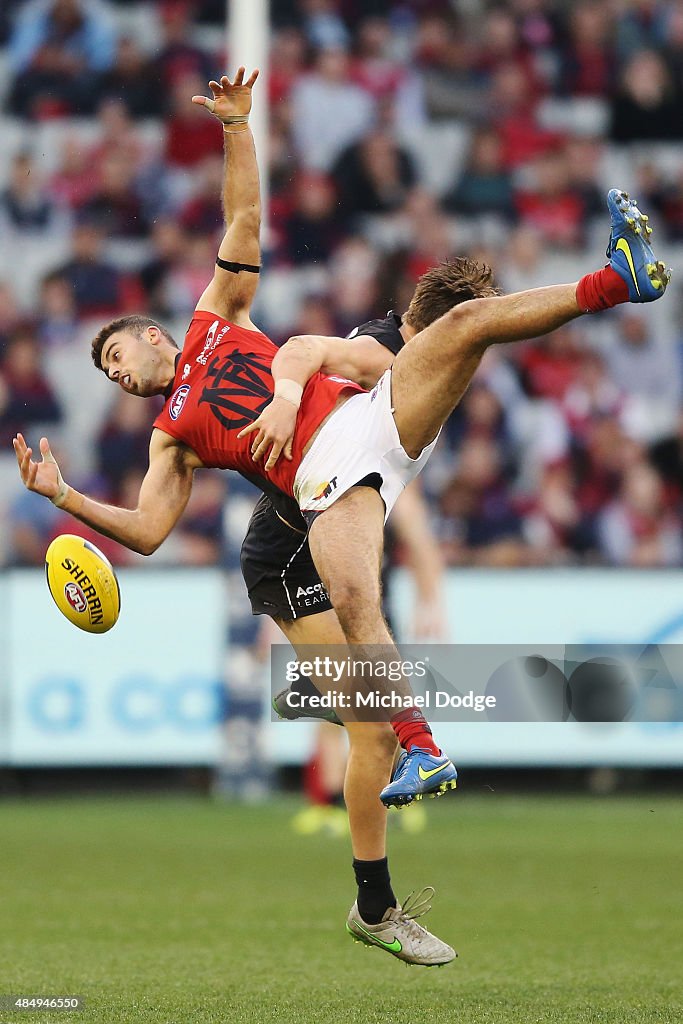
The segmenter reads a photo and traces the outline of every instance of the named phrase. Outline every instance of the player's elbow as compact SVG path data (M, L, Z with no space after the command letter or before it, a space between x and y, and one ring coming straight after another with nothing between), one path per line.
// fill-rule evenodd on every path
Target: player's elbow
M495 304L497 299L485 297L466 301L453 307L442 318L446 322L452 342L456 341L461 349L477 353L481 353L492 343L494 334L493 325L496 313Z

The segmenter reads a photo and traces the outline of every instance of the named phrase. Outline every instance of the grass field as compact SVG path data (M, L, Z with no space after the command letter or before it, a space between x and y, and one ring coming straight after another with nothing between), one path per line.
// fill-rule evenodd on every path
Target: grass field
M462 796L430 807L430 828L420 837L393 834L391 867L398 895L431 881L437 888L436 904L426 923L460 950L460 960L440 970L408 968L385 953L353 944L344 932L344 919L354 894L345 840L297 837L288 822L299 805L289 800L258 807L221 806L193 799L67 799L0 804L0 993L78 994L88 1001L81 1013L0 1013L0 1024L28 1021L180 1024L218 1022L334 1022L532 1024L536 1022L650 1024L683 1020L683 887L680 882L683 817L679 801L660 799L517 798Z

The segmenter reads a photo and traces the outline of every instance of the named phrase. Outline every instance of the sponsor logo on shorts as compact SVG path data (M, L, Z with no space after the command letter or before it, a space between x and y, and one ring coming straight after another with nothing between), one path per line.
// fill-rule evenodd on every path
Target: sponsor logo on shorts
M182 384L175 392L171 398L169 405L169 413L173 421L177 420L183 408L187 397L192 387L188 384Z
M84 594L81 588L75 582L71 581L64 585L64 592L66 599L71 607L78 613L82 613L86 611L87 607L87 602Z
M383 387L384 381L384 377L381 377L379 381L372 391L371 393L370 402L374 402Z
M327 481L319 486L312 498L313 501L320 501L330 496L333 491L337 488L337 477L335 476L329 481Z
M328 600L328 595L321 581L316 584L307 587L299 586L297 589L296 598L297 604L301 607L310 607Z

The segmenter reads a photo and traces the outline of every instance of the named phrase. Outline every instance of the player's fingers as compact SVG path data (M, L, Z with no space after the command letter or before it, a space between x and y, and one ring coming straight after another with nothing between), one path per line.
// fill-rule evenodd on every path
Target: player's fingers
M210 80L208 84L210 88L214 95L214 99L222 90L222 87L218 82L214 80Z
M42 437L40 440L39 445L40 452L43 459L43 461L54 461L50 448L49 443L46 437Z
M201 95L192 96L191 101L193 104L206 106L209 111L213 113L214 103L213 99L208 98Z
M38 469L38 463L32 462L29 466L28 477L27 484L32 487L35 483L37 475Z
M275 442L271 450L265 465L265 470L271 470L276 464L280 456L282 449L282 442Z
M293 438L290 438L287 442L284 448L284 452L285 458L291 461L293 458Z
M260 72L259 69L255 69L246 83L245 83L248 88L252 88L258 77Z
M258 462L262 459L265 454L267 447L267 443L264 442L257 447L252 453L252 458L254 462Z
M243 83L246 68L244 66L240 66L237 72L234 83L237 86L241 86Z
M267 439L265 434L262 429L257 435L252 445L252 458L257 462L264 453L264 450L267 443Z
M243 429L238 433L237 438L239 439L251 433L256 430L260 430L260 425L258 420L256 420Z

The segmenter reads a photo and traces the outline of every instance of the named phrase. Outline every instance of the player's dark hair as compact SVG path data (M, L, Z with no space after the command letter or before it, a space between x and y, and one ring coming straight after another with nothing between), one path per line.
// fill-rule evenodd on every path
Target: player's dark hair
M93 340L91 346L91 353L93 361L96 367L104 372L101 360L103 347L112 335L120 331L128 331L140 338L148 326L156 326L161 333L174 347L178 347L173 339L167 331L159 325L157 321L146 316L134 314L117 318L102 327Z
M417 331L421 331L455 306L469 300L494 296L500 294L500 290L494 285L492 268L468 257L455 257L443 261L429 270L419 278L412 299L403 320Z

